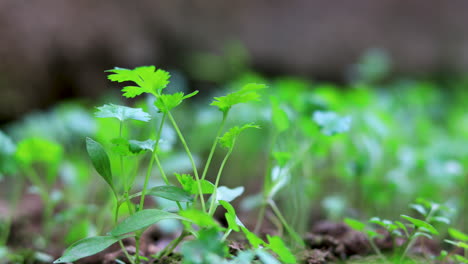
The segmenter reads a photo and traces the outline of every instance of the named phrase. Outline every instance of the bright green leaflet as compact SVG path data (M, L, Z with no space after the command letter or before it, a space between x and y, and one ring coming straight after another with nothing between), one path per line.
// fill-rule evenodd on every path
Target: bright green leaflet
M139 121L148 122L151 118L149 114L145 112L140 108L133 108L119 105L111 104L106 104L97 108L99 110L94 114L99 118L115 118L121 121L125 121L130 119Z
M435 235L438 235L439 233L433 226L428 223L427 223L424 221L410 217L405 215L401 215L401 217L407 220L412 223L417 227L421 227L425 229L429 232Z
M185 96L183 92L179 92L172 94L162 94L159 96L157 98L155 105L160 111L164 113L168 113L171 110L179 105L186 99L192 97L198 93L198 91L196 91L186 95Z
M157 69L153 66L143 66L132 69L117 68L110 70L105 71L111 73L107 78L112 81L122 82L131 81L138 85L136 86L126 86L121 90L125 93L122 95L128 98L133 98L144 93L148 93L152 94L156 96L160 95L162 91L169 83L170 74L163 70Z

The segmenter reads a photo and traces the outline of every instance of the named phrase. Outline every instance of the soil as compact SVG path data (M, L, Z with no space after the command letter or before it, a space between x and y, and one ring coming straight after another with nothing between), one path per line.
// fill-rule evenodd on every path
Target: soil
M337 223L329 221L320 221L313 225L309 232L303 235L307 248L298 254L299 263L316 264L347 261L359 263L365 259L365 263L382 262L375 255L365 235L352 229L344 223ZM8 246L14 250L32 255L23 249L33 248L31 236L40 232L40 216L42 205L36 197L27 195L22 200L13 222L11 231L8 241ZM149 263L158 264L172 264L181 263L182 256L176 252L160 259L155 259L151 257L159 252L171 241L175 238L176 234L168 235L161 232L156 227L152 227L143 233L141 249L141 254L149 258ZM115 259L125 260L124 254L116 243L101 253L82 259L76 262L80 264L108 264L115 263ZM411 253L425 257L436 256L440 253L441 245L435 241L422 238L413 246ZM384 237L375 240L377 247L384 253L389 253L393 251L393 242L387 231L379 230ZM230 252L234 254L247 248L247 243L240 237L230 236L237 240L229 241ZM63 246L59 244L52 244L44 251L55 258L59 257L63 251ZM123 241L128 253L135 253L134 238L128 238ZM273 228L266 223L261 231L261 235L274 234ZM9 212L5 202L0 201L0 212ZM404 240L396 240L395 244L403 244ZM220 219L220 223L225 223L225 219ZM35 261L30 263L47 263Z

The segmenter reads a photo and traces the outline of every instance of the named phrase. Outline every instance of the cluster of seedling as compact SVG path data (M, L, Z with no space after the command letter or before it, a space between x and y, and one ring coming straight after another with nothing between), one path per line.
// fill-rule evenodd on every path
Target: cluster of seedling
M219 185L224 167L233 150L239 134L249 128L260 128L253 124L235 126L224 132L225 124L232 107L238 104L258 100L260 96L258 91L267 87L265 85L252 83L244 86L237 91L221 97L215 97L211 105L219 109L222 117L220 126L201 176L199 173L190 148L171 111L185 100L197 94L198 90L187 95L181 92L170 94L162 93L169 82L170 74L153 66L132 69L112 69L108 78L113 81L124 82L135 82L134 86L123 87L124 97L132 98L145 93L155 97L155 105L162 116L158 129L154 131L152 137L143 141L125 138L122 133L125 121L130 119L147 122L152 118L141 109L111 104L99 107L96 116L100 118L116 118L120 123L119 137L110 141L112 150L119 154L120 172L116 174L112 171L109 157L103 145L90 138L86 140L87 151L96 170L108 184L115 197L114 225L107 235L86 238L71 245L55 263L71 262L100 252L115 243L119 243L128 260L132 263L140 263L148 258L140 255L141 235L148 227L164 219L176 219L182 221L184 227L179 236L157 255L158 259L167 256L187 237L191 236L197 239L182 243L181 252L184 256L184 263L229 263L241 260L247 264L256 256L268 263L273 258L265 249L271 250L285 263L295 263L295 258L279 236L268 237L267 243L246 228L238 219L234 207L229 203L241 193ZM160 162L158 145L161 140L161 131L166 121L170 122L186 152L192 166L193 174L175 174L179 186L172 185ZM142 155L149 152L150 158L142 190L132 194L136 177L128 177L123 166L125 157L131 155ZM231 260L227 260L228 252L225 240L233 232L243 232L253 249L244 252ZM221 163L214 184L205 179L214 153L219 143L226 151L225 157ZM149 195L159 197L176 202L177 209L172 212L158 209L145 208L145 198ZM221 226L213 217L218 206L224 207L228 224L227 228ZM165 184L161 186L148 186L153 173L153 163L157 166L161 177ZM133 256L126 249L122 240L134 236L136 252ZM119 210L123 205L128 207L129 216L120 221ZM133 204L132 199L139 197L139 203ZM121 180L116 180L115 174L120 176ZM205 195L212 195L207 201Z
M36 116L35 122L47 120L46 129L57 125L58 134L38 131L31 123L8 130L15 140L0 132L0 169L1 174L18 176L8 194L11 209L17 207L27 182L33 185L28 191L38 194L43 203L42 232L33 240L35 249L45 250L54 237L55 227L69 229L61 242L70 246L55 263L70 262L101 252L113 244L119 244L125 255L119 262L139 263L170 256L178 246L184 263L250 263L254 261L266 263L296 263L299 250L305 249L301 234L308 231L310 212L324 211L330 220L340 220L349 215L391 217L415 197L429 197L438 200L449 198L457 208L454 226L462 226L468 207L467 192L460 192L468 187L462 165L468 156L462 144L466 138L466 110L460 102L464 102L464 93L453 92L454 102L447 103L424 82L411 82L409 91L407 82L396 82L385 90L371 90L383 73L367 72L364 63L360 68L363 78L344 90L329 84L311 84L300 79L281 78L269 83L268 96L262 105L249 103L260 100L266 81L255 75L248 74L234 83L235 91L213 99L210 106L193 107L188 115L178 116L185 101L198 93L168 93L169 73L151 66L132 69L117 68L108 71L110 81L133 83L122 90L125 98L141 97L136 108L115 104L106 104L96 109L95 118L88 120L80 114L57 114L68 119L66 125L54 121L54 115ZM445 237L445 229L438 225L449 222L442 205L420 201L411 207L421 214L423 220L404 215L399 222L372 218L368 224L346 218L348 225L367 234L372 248L383 259L392 258L379 250L375 242L381 235L378 228L387 230L392 237L398 261L408 260L408 254L420 237ZM143 232L154 224L170 218L182 226L178 237L154 256L143 256L140 249ZM263 181L259 193L242 199L240 209L258 214L255 228L249 230L241 223L231 202L243 193L244 187L229 188L220 184L242 178L246 183L254 172L254 167L262 167ZM447 232L452 239L446 242L464 250L464 257L455 251L443 251L438 260L452 259L463 263L467 257L467 236L459 230L450 227ZM185 153L189 168L179 159L175 173L164 161L174 153L167 150L167 130L173 131ZM6 246L15 211L0 223L0 257L21 262L22 255L9 252ZM227 238L237 232L248 240L248 249L233 255L228 254ZM90 186L94 176L88 170L89 159L108 187L104 192L99 184ZM258 236L268 221L275 226L279 236L268 236L265 241ZM221 226L213 217L218 210L225 211L227 226ZM72 134L80 129L79 122L95 122L79 135ZM243 130L261 128L261 133L245 133L242 141L237 139ZM151 205L149 197L171 204L167 207ZM446 130L429 129L434 121L447 125ZM209 153L204 164L200 164L195 153ZM135 242L135 251L128 250L123 243L130 240ZM35 258L51 263L51 258L35 252ZM226 166L229 161L242 161L244 166ZM207 113L214 114L200 122L196 118ZM184 118L190 120L190 127L184 127ZM81 157L85 148L90 158ZM106 201L102 206L93 200ZM67 210L56 210L59 204ZM86 143L84 149L77 139ZM83 133L90 137L82 141ZM260 157L266 153L266 162ZM45 139L51 133L53 139Z
M451 209L445 206L431 202L419 198L416 203L409 206L421 215L422 219L411 217L407 215L400 215L406 221L393 221L376 217L372 217L367 224L355 219L347 218L344 220L350 227L367 235L369 243L376 254L384 261L388 261L387 258L376 245L375 240L384 238L384 234L378 231L379 228L385 230L390 237L392 241L393 248L392 257L397 262L402 263L408 258L408 254L411 248L415 245L419 238L424 238L432 240L441 233L435 226L439 224L450 225L450 218L446 215L450 215ZM448 233L455 240L444 240L455 247L451 254L443 250L437 259L445 261L449 258L457 262L467 263L467 242L468 236L462 232L453 228L449 228ZM465 256L453 253L457 248L461 248L465 250Z

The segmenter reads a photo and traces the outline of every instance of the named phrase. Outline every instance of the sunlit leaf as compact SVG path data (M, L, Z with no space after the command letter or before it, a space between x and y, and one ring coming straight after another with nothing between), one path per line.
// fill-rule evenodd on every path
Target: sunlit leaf
M219 200L223 200L227 202L231 202L232 201L241 195L244 191L244 187L242 186L237 187L232 189L225 186L219 186L216 192L216 198L215 203L217 204ZM210 199L211 200L213 197L210 198Z
M169 83L170 74L163 70L157 69L153 66L143 66L132 69L117 68L110 70L105 71L112 73L108 75L108 79L112 81L123 82L128 82L126 81L134 82L138 86L127 86L122 89L124 93L123 96L130 98L140 95L143 93L149 93L157 96L161 94L161 92Z
M463 241L468 242L468 235L458 230L453 228L449 228L448 231L449 234L452 238Z
M40 138L28 138L19 142L17 146L15 155L17 160L22 163L28 165L36 162L43 163L50 165L54 165L58 163L61 159L63 154L63 150L61 146L57 143L47 140Z
M186 99L192 97L198 93L198 91L195 91L185 96L183 92L179 92L172 94L162 94L158 96L156 102L155 100L155 105L161 112L166 113L168 112L179 105Z
M180 215L187 219L190 219L192 222L200 227L213 228L211 227L220 228L220 226L218 222L214 220L212 216L205 212L198 210L194 209L190 209L188 210L180 211Z
M238 91L230 93L225 96L215 97L211 105L219 107L217 108L224 113L227 113L231 108L233 106L237 104L250 102L251 101L259 101L260 95L256 92L267 87L267 86L263 84L250 83L244 86Z
M233 127L224 134L219 140L220 144L224 147L228 149L232 148L234 145L237 138L242 131L249 128L255 128L259 129L259 126L252 124L254 123L250 123L242 126L243 127L235 126Z
M365 224L357 220L349 218L345 218L344 221L345 223L353 229L359 231L364 231L364 230L366 226Z
M184 190L192 194L199 194L198 184L196 180L190 175L186 174L179 174L175 173L176 177L179 182ZM206 180L200 180L201 189L203 194L212 194L214 191L215 185L210 182Z
M106 104L100 107L97 107L98 111L95 114L96 117L101 118L115 118L121 121L131 120L129 119L147 122L151 119L150 115L142 110L141 108L133 108L119 105L111 104Z
M278 132L280 133L287 130L289 128L290 124L289 118L287 114L280 106L278 99L274 97L270 97L270 99L272 106L272 111L271 116L272 122Z
M401 215L401 217L412 223L417 227L426 229L429 232L433 234L438 235L439 233L433 226L426 222L421 220L410 217L405 215Z
M271 236L267 235L268 241L269 242L268 247L270 249L278 255L280 260L284 263L288 263L292 264L297 263L296 258L286 246L283 240L278 236Z

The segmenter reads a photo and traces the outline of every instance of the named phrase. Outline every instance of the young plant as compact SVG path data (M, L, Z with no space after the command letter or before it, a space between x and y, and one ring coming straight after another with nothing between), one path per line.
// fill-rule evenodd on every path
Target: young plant
M56 202L51 194L57 179L59 165L63 155L63 150L60 144L40 138L28 138L19 142L16 149L15 157L23 172L26 177L36 189L44 205L43 215L42 219L43 235L38 242L39 242L39 247L43 247L47 244L52 232L53 220L52 218L54 209Z
M55 263L71 262L81 258L95 254L118 242L129 261L136 264L145 258L140 255L140 241L142 232L150 226L164 219L176 219L183 222L184 228L179 236L158 254L159 258L167 256L189 235L198 239L184 243L181 250L185 258L183 263L205 263L210 260L226 257L227 251L224 242L232 231L240 231L237 216L229 203L243 192L243 188L230 189L219 185L224 167L233 150L238 136L246 128L259 128L252 124L232 128L219 138L229 112L234 105L259 100L258 90L266 87L260 84L248 84L237 91L221 97L216 97L212 104L222 112L223 116L220 127L217 133L201 177L200 177L191 151L171 111L185 100L195 95L197 91L187 95L182 93L166 94L162 92L169 82L170 74L151 65L132 69L115 68L108 77L112 81L124 82L131 81L137 85L122 88L125 97L131 98L146 93L156 97L155 104L162 116L160 125L149 140L142 141L132 140L123 137L123 122L130 119L147 122L151 117L140 109L114 105L105 105L99 108L96 116L102 118L117 118L120 123L118 138L111 140L112 149L119 157L120 168L119 179L113 173L110 159L103 145L89 138L86 140L88 153L96 170L108 184L116 200L114 215L114 226L107 235L87 238L79 241L69 247ZM182 188L171 185L160 162L158 145L161 138L161 131L167 118L175 130L190 160L194 177L187 174L175 174ZM151 156L141 192L130 194L133 188L134 178L129 179L123 165L123 160L125 156L143 153L150 150ZM205 179L209 166L218 142L228 150L221 164L214 185ZM177 202L178 212L172 212L156 209L144 209L145 195L152 195ZM291 264L294 257L279 238L274 237L269 240L269 248ZM228 208L228 217L230 225L227 230L219 225L213 217L218 205ZM154 161L166 185L149 188L148 186L152 171ZM135 256L131 256L124 246L122 240L131 237L135 238L136 251ZM119 222L119 207L126 203L129 207L130 216ZM139 205L133 209L132 198L140 197ZM267 258L269 255L261 251L255 251L257 255ZM211 194L208 207L203 196L207 194ZM249 237L254 236L243 226L242 231ZM123 189L117 184L123 181ZM258 248L258 243L253 247Z
M386 261L385 257L375 243L374 239L382 236L382 235L376 232L374 229L370 228L364 223L355 219L347 218L345 218L344 221L348 226L357 231L365 233L368 237L368 239L369 243L374 251L382 260Z
M453 228L449 228L448 231L449 235L453 238L450 240L446 239L445 242L455 246L455 247L463 249L464 253L463 257L462 255L452 254L451 257L454 261L462 263L468 263L468 235L458 230Z

